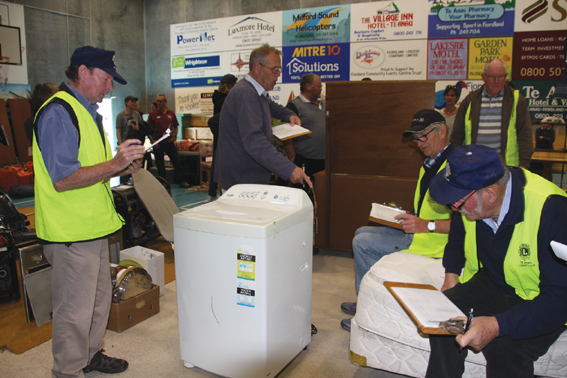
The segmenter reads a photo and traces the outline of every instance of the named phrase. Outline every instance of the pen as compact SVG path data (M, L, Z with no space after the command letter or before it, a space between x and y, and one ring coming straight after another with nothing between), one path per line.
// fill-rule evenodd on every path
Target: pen
M302 167L303 172L305 173L305 164L303 164ZM303 182L303 186L302 186L304 190L305 188L305 179Z
M467 319L467 322L464 327L464 331L463 334L467 334L465 333L469 330L473 320L473 308L471 308ZM463 349L461 345L459 348L460 352Z

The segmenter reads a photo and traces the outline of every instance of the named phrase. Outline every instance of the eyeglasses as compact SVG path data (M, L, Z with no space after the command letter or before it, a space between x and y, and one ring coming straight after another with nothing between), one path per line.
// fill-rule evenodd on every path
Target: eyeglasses
M259 63L260 65L265 67L269 69L275 73L276 74L280 74L282 72L282 68L280 67L269 67L265 65L260 62Z
M157 103L165 102L165 100L156 100Z
M425 134L421 136L415 136L410 139L411 142L413 143L422 142L426 142L428 139L428 135L435 130L434 127L433 129L426 134Z
M495 81L500 81L504 80L507 76L508 75L485 75L485 76L488 80Z
M456 210L459 211L462 209L467 202L478 190L479 189L475 190L471 193L463 200L462 201L460 205L455 207Z

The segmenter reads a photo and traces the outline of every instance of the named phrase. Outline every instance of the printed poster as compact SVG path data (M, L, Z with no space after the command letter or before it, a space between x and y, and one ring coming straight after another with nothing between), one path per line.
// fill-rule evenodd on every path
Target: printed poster
M436 39L428 40L428 53L427 80L433 80L462 79L467 79L468 49L468 39L465 38L461 39Z
M355 81L359 81L366 77L376 80L426 80L427 48L427 40L407 40L402 44L396 41L390 41L367 43L351 43L351 73L350 80Z
M199 54L223 51L224 49L221 39L221 19L208 20L170 25L170 46L172 58L192 54Z
M351 42L374 41L381 40L427 39L428 20L427 16L430 5L427 1L419 0L400 0L400 1L351 4Z
M485 4L485 0L471 0L462 5L463 1L449 2L437 1L432 3L429 13L428 36L430 39L437 38L454 38L471 37L494 36L511 36L514 32L514 3L508 0L495 0L490 4Z
M516 0L515 25L515 32L554 30L563 30L567 29L567 0Z
M554 80L558 81L561 77L565 69L565 56L564 52L565 40L567 37L567 29L560 31L544 31L522 32L515 33L514 38L514 48L513 55L514 63L512 75L514 80Z
M291 10L282 12L282 40L283 46L323 44L330 43L348 43L350 40L350 5L346 5L327 7L319 7L304 9Z
M265 13L232 17L222 19L222 42L225 49L230 50L252 50L267 42L269 45L279 47L282 43L281 12L272 12L270 13Z
M526 99L531 118L533 122L539 122L544 118L552 116L561 118L567 122L567 99L561 99L553 98L557 81L514 81L515 86Z
M348 81L350 77L350 71L349 67L350 61L350 44L345 43L343 44L334 44L284 47L282 64L283 70L283 82L287 83L300 82L302 76L307 73L313 73L319 75L322 81Z
M473 80L481 80L483 71L486 64L492 60L498 58L506 65L507 71L510 75L512 71L513 41L513 37L495 37L491 38L469 38L469 65L468 79Z

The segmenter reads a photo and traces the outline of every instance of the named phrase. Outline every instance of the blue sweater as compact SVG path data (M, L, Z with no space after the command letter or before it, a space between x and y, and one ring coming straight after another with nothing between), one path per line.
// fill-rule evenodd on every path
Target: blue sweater
M531 301L525 301L523 305L495 316L499 324L500 336L509 336L514 339L521 339L539 336L555 331L567 322L567 265L556 257L550 246L552 239L567 245L567 197L552 195L546 201L542 211L538 236L538 257L540 273L540 294ZM515 290L504 281L503 263L515 225L523 220L525 204L523 192L525 177L521 169L511 167L512 193L509 211L495 235L487 224L481 220L476 222L478 258L489 277L511 295L515 295ZM464 251L464 242L465 234L461 214L456 211L452 218L449 240L444 253L443 264L447 273L460 274L465 262Z

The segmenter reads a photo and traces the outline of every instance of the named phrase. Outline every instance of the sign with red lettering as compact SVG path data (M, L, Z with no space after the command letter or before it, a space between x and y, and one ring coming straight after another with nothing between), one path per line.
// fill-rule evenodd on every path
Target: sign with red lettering
M452 79L467 79L468 44L468 40L466 39L434 39L428 41L428 57L427 80Z
M519 32L514 35L513 61L514 61L512 76L513 80L559 80L564 72L565 66L564 44L567 37L567 30L558 31L543 31Z

